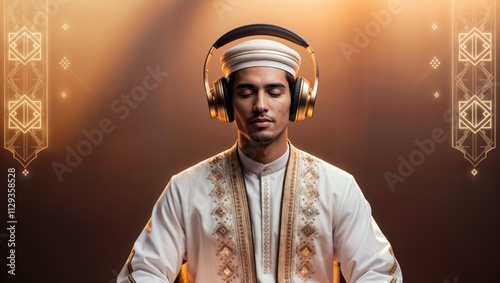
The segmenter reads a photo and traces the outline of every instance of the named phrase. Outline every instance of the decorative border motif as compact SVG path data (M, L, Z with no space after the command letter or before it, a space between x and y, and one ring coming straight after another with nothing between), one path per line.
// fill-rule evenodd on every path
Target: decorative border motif
M244 182L237 154L236 144L233 148L213 158L210 163L211 173L207 179L213 184L213 188L209 195L211 196L215 204L215 208L211 213L217 223L213 231L213 235L218 239L219 243L216 255L220 258L221 262L220 268L218 274L225 282L253 282L256 280L255 276L254 255L250 219Z
M4 118L4 147L13 153L13 157L25 168L23 174L28 175L27 167L37 156L37 154L48 146L47 115L48 86L47 82L48 72L48 54L47 41L48 19L45 13L48 8L48 1L25 1L5 0L4 5L5 12L4 35L7 42L7 47L4 51L4 103L5 107ZM39 5L43 2L45 6Z
M398 267L398 261L397 263L393 250L392 246L391 248L390 246L389 251L392 257L394 262L391 268L388 273L389 275L393 277L390 282L391 283L397 283L397 279L394 275Z
M239 275L239 268L231 264L235 262L238 256L238 252L235 244L233 240L235 236L235 232L233 222L234 222L231 208L233 207L232 199L228 191L230 188L224 175L225 168L224 155L220 155L213 158L214 159L210 162L211 172L207 179L213 184L213 188L209 195L210 195L216 205L211 214L218 223L212 234L217 237L220 243L217 251L217 255L221 261L221 266L218 273L224 280L229 282Z
M281 219L280 235L278 257L278 282L292 282L293 263L295 262L295 252L297 225L298 225L296 217L298 208L296 204L297 196L299 192L297 187L299 167L299 153L297 149L290 144L290 155L286 171L282 198Z
M496 89L495 85L496 69L496 47L495 0L453 0L453 22L452 26L453 40L452 58L453 66L453 88L452 98L453 102L452 129L452 146L462 152L465 158L475 167L471 172L474 176L479 172L475 169L479 163L487 157L487 153L496 147L496 125L495 121L496 111Z
M235 213L235 223L237 242L240 261L242 271L241 278L242 282L255 282L256 280L253 240L249 208L247 199L246 192L242 170L240 166L237 150L237 145L235 144L229 152L228 164L230 171L231 187L229 187L229 192L233 200L233 206L232 208Z
M297 273L306 281L314 272L314 264L312 258L316 253L314 246L314 237L318 234L315 224L315 217L319 215L318 209L315 206L319 193L316 189L316 181L320 178L315 168L316 161L310 156L305 154L301 158L304 165L301 175L300 204L299 230L297 234L300 242L297 248L297 257L298 261L297 266Z
M263 183L263 192L262 213L262 217L263 221L262 226L262 230L263 238L262 242L263 248L263 274L270 274L271 258L271 230L270 217L271 219L270 212L271 209L270 204L270 192L268 180L264 178Z

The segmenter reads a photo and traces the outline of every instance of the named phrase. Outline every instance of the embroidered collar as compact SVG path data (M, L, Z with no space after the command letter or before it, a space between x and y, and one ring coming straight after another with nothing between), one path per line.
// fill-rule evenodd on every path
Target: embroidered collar
M237 147L238 156L241 162L241 165L244 171L248 171L255 174L260 176L274 173L283 169L286 167L289 158L290 150L290 146L288 146L286 152L281 156L277 159L267 164L263 164L256 161L252 159L247 156Z

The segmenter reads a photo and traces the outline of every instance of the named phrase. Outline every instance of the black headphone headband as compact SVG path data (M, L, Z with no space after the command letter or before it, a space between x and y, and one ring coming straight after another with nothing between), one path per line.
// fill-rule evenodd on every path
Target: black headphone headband
M289 41L301 46L305 48L309 47L308 43L298 35L295 33L279 26L267 24L250 24L252 25L247 25L236 28L226 33L219 38L213 45L214 48L220 48L226 44L241 38L246 37L257 35L264 35L278 37Z

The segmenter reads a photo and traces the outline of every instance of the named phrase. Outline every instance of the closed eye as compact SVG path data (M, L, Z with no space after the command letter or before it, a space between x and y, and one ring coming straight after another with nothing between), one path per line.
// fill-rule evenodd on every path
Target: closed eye
M283 93L283 89L279 88L274 88L267 91L267 92L270 96L274 97L278 97L282 95Z
M255 85L246 83L241 83L236 86L237 91L238 95L245 98L250 96L253 95L256 91Z
M239 90L238 93L239 96L245 98L252 96L252 95L256 93L255 92L254 90L247 88L246 88Z

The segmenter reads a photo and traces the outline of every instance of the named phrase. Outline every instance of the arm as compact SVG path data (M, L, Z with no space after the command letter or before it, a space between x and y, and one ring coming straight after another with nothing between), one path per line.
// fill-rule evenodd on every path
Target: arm
M132 251L128 259L120 273L117 280L118 283L139 282L173 282L179 271L186 251L181 202L174 184L173 178L155 205L152 214L151 218L136 241Z
M342 272L347 281L359 283L364 282L402 282L402 275L400 267L395 257L391 246L372 217L370 206L364 197L359 187L351 175L345 189L345 194L341 203L340 210L336 217L336 224L334 230L334 256L340 261Z

